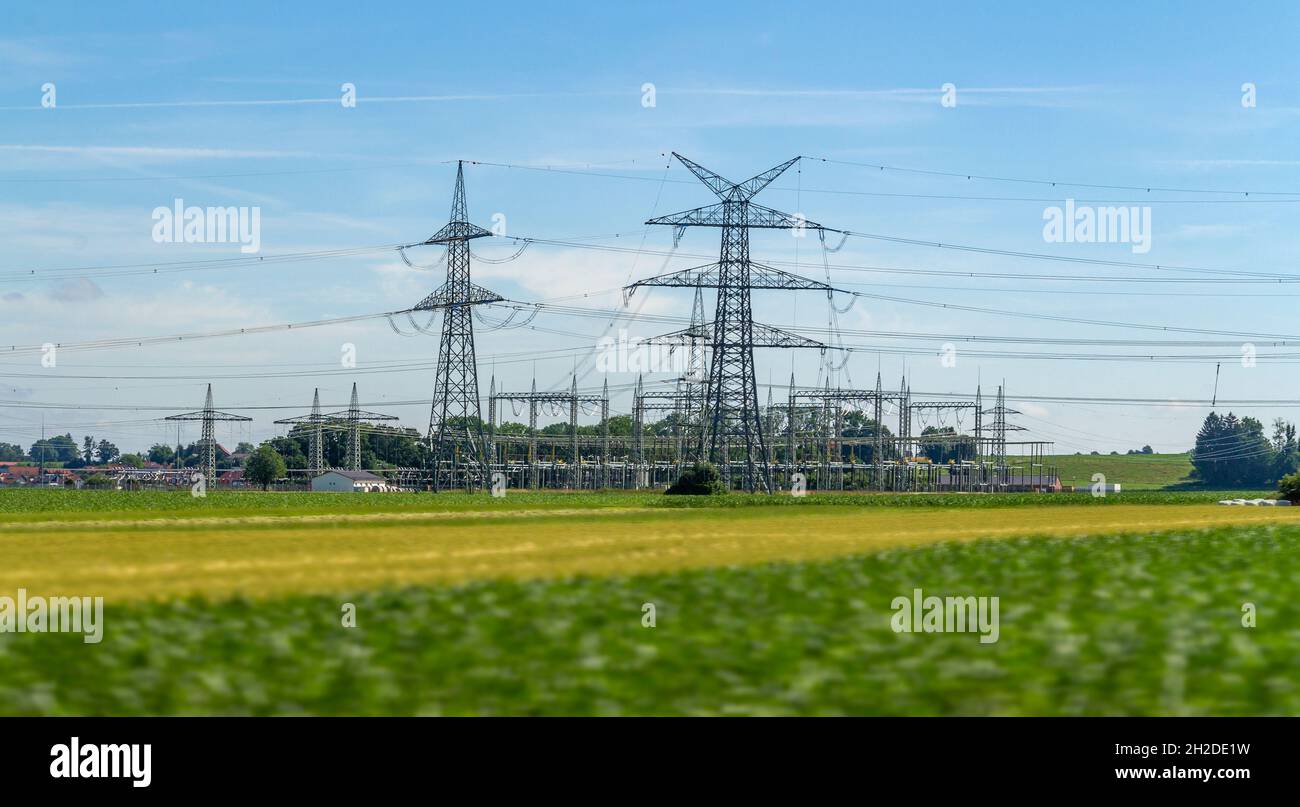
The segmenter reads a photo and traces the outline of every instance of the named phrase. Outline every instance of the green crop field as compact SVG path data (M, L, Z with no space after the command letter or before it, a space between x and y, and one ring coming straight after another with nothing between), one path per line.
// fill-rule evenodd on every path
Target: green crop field
M1063 455L1049 456L1044 460L1045 464L1054 465L1063 485L1088 486L1092 484L1093 474L1103 473L1108 484L1120 484L1122 489L1141 490L1182 487L1193 484L1189 477L1193 469L1188 453L1175 454L1093 455Z
M1300 714L1300 689L1292 674L1300 654L1300 607L1291 595L1300 576L1300 508L1216 507L1224 492L1143 492L1098 498L1085 495L838 495L678 498L649 493L446 495L177 494L39 490L0 492L0 595L104 596L103 642L87 645L79 634L0 633L0 714ZM916 588L929 595L999 597L999 640L986 645L973 633L894 633L890 603ZM1245 602L1258 609L1256 627L1241 624ZM345 603L355 607L356 627L342 625ZM645 605L654 605L655 626L642 625Z

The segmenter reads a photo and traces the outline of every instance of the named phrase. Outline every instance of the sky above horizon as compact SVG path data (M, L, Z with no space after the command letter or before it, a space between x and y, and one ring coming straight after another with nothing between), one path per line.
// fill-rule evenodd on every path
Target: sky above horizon
M109 439L126 452L177 439L163 415L199 409L211 381L217 408L254 417L252 424L217 427L223 445L285 433L273 420L307 412L316 387L326 409L344 409L354 381L364 405L426 430L438 338L381 318L205 339L150 339L407 310L443 282L437 248L392 249L425 239L446 222L457 161L464 159L470 220L505 235L474 242L473 280L512 301L550 304L534 316L489 308L477 326L481 389L545 389L611 387L614 412L628 412L635 372L597 372L594 355L601 336L647 337L678 329L691 312L690 290L642 288L625 303L622 288L634 280L717 260L718 230L650 227L645 220L717 201L670 153L677 152L736 182L803 155L754 201L854 235L842 241L754 231L752 258L862 296L754 291L755 319L826 341L830 321L850 353L831 352L840 386L897 388L906 375L916 398L991 393L1003 379L1024 438L1053 441L1057 451L1187 450L1211 405L1262 420L1300 419L1300 380L1294 377L1300 210L1300 7L1278 1L1229 10L1212 3L1093 4L1085 8L1005 3L983 9L827 3L805 11L786 4L568 4L560 10L513 2L435 10L427 4L293 6L231 2L164 15L132 2L107 8L55 2L0 13L0 236L7 247L0 271L0 441L29 445L42 432ZM261 248L252 259L232 243L156 243L154 210L182 206L257 208ZM1049 240L1044 217L1054 208L1133 207L1150 232L1115 243ZM826 382L819 352L759 350L759 399ZM646 375L647 388L667 388L672 372ZM355 86L356 106L342 104L344 84ZM87 342L137 340L89 350Z

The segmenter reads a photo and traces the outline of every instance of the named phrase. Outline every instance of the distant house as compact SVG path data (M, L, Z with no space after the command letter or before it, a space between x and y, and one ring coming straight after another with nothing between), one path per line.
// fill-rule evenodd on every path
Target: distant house
M312 479L310 488L314 491L337 492L381 492L388 491L389 487L383 478L365 471L352 471L330 470Z
M7 474L16 481L23 483L27 483L34 482L39 475L40 469L36 466L10 465L6 470Z
M62 484L68 479L73 477L73 472L67 469L57 468L47 468L43 473L38 466L30 466L10 465L3 471L3 483L11 485L55 485Z
M219 473L217 481L220 485L231 487L244 487L246 484L244 469L239 468L224 471Z

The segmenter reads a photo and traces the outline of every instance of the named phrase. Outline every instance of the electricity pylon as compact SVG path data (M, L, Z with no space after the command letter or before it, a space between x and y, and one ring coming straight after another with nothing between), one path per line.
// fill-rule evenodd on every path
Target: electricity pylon
M429 430L433 490L457 486L458 479L467 488L487 484L488 452L481 418L472 317L472 306L503 301L502 297L471 282L469 240L491 236L493 232L468 222L462 160L458 165L449 223L422 244L446 246L447 281L415 306L415 310L443 310L443 320Z
M395 421L398 417L359 409L358 387L354 381L352 388L350 405L347 410L323 415L324 420L336 423L341 422L346 425L349 439L347 462L348 470L361 471L361 425L368 422Z
M687 368L680 391L684 395L681 417L685 417L686 423L677 423L677 429L684 430L687 423L694 423L698 429L702 427L703 409L708 371L705 344L707 340L702 337L706 323L704 315L703 287L696 287L690 329L695 336L688 338ZM698 445L690 445L689 450L692 460L698 459Z
M730 487L735 487L732 477L733 447L741 452L742 485L745 490L771 492L770 457L758 402L753 353L754 347L825 348L823 344L752 321L751 289L836 291L828 285L750 261L749 234L750 228L795 230L797 235L826 228L799 215L789 214L753 203L752 198L800 159L795 158L740 183L731 182L674 152L673 156L684 165L722 201L715 204L648 220L647 224L676 227L676 240L687 227L716 227L722 230L719 262L654 277L628 286L629 295L641 286L717 288L716 312L712 323L661 337L659 341L686 342L703 339L710 349L711 359L706 384L697 456L716 464Z
M1025 431L1024 427L1007 422L1007 416L1023 414L1006 406L1003 383L998 385L994 408L981 413L993 415L992 459L997 469L1005 469L1007 465L1007 432Z
M177 421L202 421L202 435L198 445L201 455L201 470L205 485L216 485L216 455L215 422L248 422L253 418L218 411L213 408L212 385L208 383L204 408L198 411L169 416L164 420Z
M277 424L306 424L310 426L308 434L309 447L308 456L308 471L310 476L314 477L324 471L323 452L323 426L327 418L320 413L319 389L315 389L311 414L307 415L280 419L273 422Z

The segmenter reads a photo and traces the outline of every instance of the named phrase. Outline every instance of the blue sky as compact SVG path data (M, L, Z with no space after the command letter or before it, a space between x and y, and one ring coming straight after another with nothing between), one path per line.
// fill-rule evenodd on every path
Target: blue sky
M507 234L585 245L533 245L512 262L475 264L475 280L515 301L557 300L608 316L538 315L527 329L479 333L483 393L493 372L500 387L566 387L576 365L582 387L599 387L588 354L608 327L647 337L676 326L615 318L627 281L706 260L667 257L672 231L644 226L646 218L710 203L712 195L664 155L675 150L737 181L799 154L839 161L802 161L758 199L832 227L888 236L1068 257L1292 275L1298 272L1297 196L1260 196L1261 191L1300 191L1300 58L1294 46L1300 13L1292 3L1256 3L1244 12L1206 3L900 8L900 4L760 4L492 4L486 7L397 4L382 12L353 4L218 4L162 13L142 4L100 8L50 3L7 12L0 34L0 305L7 347L175 334L367 314L409 307L442 282L440 272L408 268L391 249L291 262L178 269L174 263L238 257L233 244L154 244L151 211L174 204L259 207L263 256L383 246L422 240L445 223L456 159L483 161L466 169L471 218L487 227L503 215ZM1221 400L1300 399L1300 381L1263 338L1148 331L861 299L838 319L854 349L840 383L870 386L878 367L892 388L906 371L916 392L966 394L1004 378L1021 424L1061 450L1185 449L1209 407L1181 402L1212 397L1217 363ZM50 368L31 352L1 356L0 440L28 444L41 430L107 437L128 450L176 437L157 417L200 406L206 376L213 376L218 407L255 415L254 425L218 433L222 442L270 437L318 385L327 404L343 405L354 379L365 403L425 428L437 339L399 336L382 320L279 333L91 351L64 349ZM1243 275L1055 262L852 237L824 261L818 240L756 232L754 259L789 263L850 291L1025 314L1258 334L1300 335L1293 313L1300 285L1234 282ZM1045 243L1043 212L1067 200L1151 207L1151 251L1136 255L1130 244ZM825 297L755 292L757 319L812 330L828 321ZM759 382L816 384L820 376L816 353L760 352ZM688 317L690 292L658 290L632 298L640 313ZM1042 339L1213 340L1221 346L1052 345ZM966 174L1141 187L1100 189L966 179ZM717 231L687 232L679 253L716 255ZM1043 400L1038 397L1124 397L1168 402L1122 406ZM1300 416L1291 405L1232 406L1262 419ZM1017 337L976 357L961 336ZM517 248L507 239L475 246L484 258L509 258ZM627 411L630 374L612 374L616 411ZM1144 191L1145 187L1256 191L1248 196ZM341 344L356 345L357 373L339 367ZM1256 367L1236 360L1243 342L1257 345ZM356 108L338 103L342 83L357 86ZM156 275L106 268L165 263ZM870 168L868 164L954 173L957 177ZM1136 355L1194 355L1195 361L1139 360ZM944 343L957 345L956 367L940 363ZM41 107L44 84L56 85L56 107ZM1256 85L1256 106L1242 106L1242 84ZM956 85L956 106L940 104L945 83ZM655 85L655 106L642 105L644 84Z

